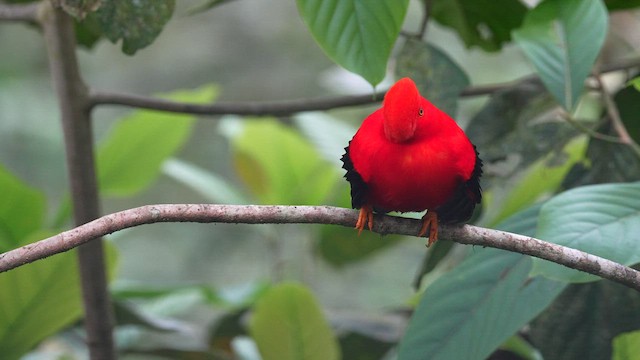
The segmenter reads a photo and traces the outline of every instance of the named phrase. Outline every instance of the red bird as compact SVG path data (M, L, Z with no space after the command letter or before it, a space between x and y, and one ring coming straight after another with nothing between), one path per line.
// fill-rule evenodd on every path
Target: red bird
M352 208L361 209L356 226L360 234L366 224L371 230L373 226L373 211L380 212L396 211L401 212L419 212L427 210L418 236L424 236L429 228L428 247L437 240L438 220L442 223L462 223L470 218L476 205L482 200L479 179L482 173L482 162L475 147L454 120L421 96L414 82L408 78L403 78L391 87L384 99L382 107L367 117L346 148L341 160L351 187Z

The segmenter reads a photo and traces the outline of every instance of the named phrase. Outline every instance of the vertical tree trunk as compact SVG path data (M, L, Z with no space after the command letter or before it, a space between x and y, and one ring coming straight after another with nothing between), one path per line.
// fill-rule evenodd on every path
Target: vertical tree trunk
M76 44L72 18L62 10L51 7L48 1L44 3L43 24L52 79L58 97L66 149L66 159L74 212L74 220L77 226L99 217L99 203L94 163L92 126L88 106L88 91L80 76L76 55ZM116 359L112 335L113 317L110 297L107 286L107 280L102 239L98 239L80 247L78 253L80 275L83 294L87 340L91 359Z

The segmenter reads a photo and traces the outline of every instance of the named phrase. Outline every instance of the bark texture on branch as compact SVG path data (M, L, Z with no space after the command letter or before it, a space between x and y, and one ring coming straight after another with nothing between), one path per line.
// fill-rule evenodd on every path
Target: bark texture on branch
M350 209L325 206L276 206L240 205L180 204L148 205L107 215L81 226L48 238L5 253L0 254L0 273L61 252L66 251L104 235L135 226L160 222L236 223L251 224L279 224L292 223L329 224L353 227L357 219L358 212ZM449 240L464 244L496 248L525 254L551 261L575 269L587 272L622 284L640 291L640 272L628 267L603 258L580 251L526 236L468 225L451 226L442 225L439 230L440 241ZM421 226L420 220L381 215L376 215L373 231L382 234L416 235Z

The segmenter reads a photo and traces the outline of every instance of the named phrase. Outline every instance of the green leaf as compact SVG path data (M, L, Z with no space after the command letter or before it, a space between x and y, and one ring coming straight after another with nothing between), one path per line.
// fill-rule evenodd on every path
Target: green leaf
M469 85L470 81L463 69L443 51L432 45L410 37L405 43L397 58L396 77L410 77L415 81L422 95L426 97L439 108L454 118L456 114L458 97L461 91Z
M605 4L609 10L613 11L618 10L622 10L635 8L640 7L640 0L605 0Z
M175 0L103 0L101 6L95 13L96 18L105 36L114 43L122 39L122 50L125 54L132 55L138 50L143 48L152 43L159 34L172 15L175 5Z
M584 160L588 137L584 136L578 136L574 140L567 144L563 150L563 158L560 162L552 160L558 157L556 154L550 154L546 157L539 160L526 169L514 186L510 188L501 202L499 208L499 212L489 223L493 225L502 221L509 216L531 205L545 196L551 195L560 189L563 180L573 166L578 162Z
M257 303L249 325L250 334L257 343L261 355L264 360L331 360L340 358L340 351L336 339L312 293L306 288L299 284L285 283L272 287Z
M518 0L433 0L431 10L433 18L441 24L455 30L468 48L478 46L487 51L497 51L507 42L511 40L511 30L520 26L527 10L525 6Z
M82 313L81 299L75 253L71 251L23 266L5 273L0 274L0 351L4 359L19 358L42 340L79 319Z
M514 38L525 54L533 64L545 85L563 107L569 111L573 110L583 90L585 80L589 74L603 44L607 33L608 21L607 11L601 0L584 1L580 0L570 0L558 1L548 0L541 3L526 16L523 26L513 32Z
M250 190L265 204L311 204L316 205L325 201L329 196L339 178L337 168L332 166L321 158L312 146L295 131L273 120L245 120L237 124L240 128L238 133L231 136L234 162L238 173Z
M201 168L193 164L177 159L169 159L162 165L162 172L166 175L173 178L177 181L192 189L209 201L216 203L229 204L248 204L249 200L233 185L218 175Z
M615 337L613 343L613 351L612 360L640 360L640 330L635 331L622 334Z
M640 91L640 76L636 77L632 78L634 79L629 80L627 84L632 86L634 87L636 91Z
M409 0L382 0L374 1L352 0L297 0L298 7L302 17L315 39L326 54L335 62L346 69L360 75L374 86L382 81L386 72L387 62L393 46L399 34L408 6Z
M41 228L44 219L45 205L45 201L44 194L38 190L30 187L17 178L0 164L0 192L2 195L2 201L0 201L0 252L2 252L18 247L22 244L26 236Z
M156 179L160 171L162 163L179 149L189 137L194 120L194 116L172 114L164 112L140 110L134 112L117 123L100 146L97 156L98 177L101 191L107 195L116 196L128 196L143 189ZM206 86L199 89L178 91L166 96L172 100L196 103L209 103L216 97L217 89L212 86Z
M82 313L81 294L78 278L77 260L75 251L68 251L0 274L0 353L3 359L18 359L41 341L73 323L79 319ZM116 265L117 257L115 249L110 243L106 242L107 265L111 276ZM38 231L23 239L21 245L27 244L54 234L48 231Z
M323 226L321 229L320 240L317 246L321 257L333 266L342 266L354 263L358 261L363 260L380 251L396 244L404 238L391 235L383 236L370 232L364 232L360 235L357 235L357 230L350 228L331 226Z
M520 335L516 334L508 339L500 348L501 350L508 351L515 354L520 358L527 360L543 360L542 356L539 351L535 348Z
M344 119L339 119L330 115L325 112L304 112L294 116L296 126L306 138L308 138L318 152L325 160L330 162L340 169L342 165L341 156L345 153L345 148L358 129L344 122Z
M528 276L531 266L531 257L495 249L485 249L474 248L471 255L462 262L459 266L443 275L427 288L414 313L399 348L399 360L444 359L484 359L526 323L548 306L564 287L563 283L555 282L541 277L532 279ZM537 215L540 207L536 206L511 217L501 225L501 229L530 236L535 231Z
M634 141L639 142L640 140L640 121L637 121L636 115L640 110L640 77L639 77L630 81L632 87L627 86L616 93L614 97L614 100L618 108L621 119L627 130Z
M612 260L621 264L630 265L640 262L640 244L637 240L637 235L640 231L640 182L629 184L612 184L585 186L567 191L549 200L543 207L540 214L538 231L536 237L547 241L577 249ZM545 260L535 259L531 275L543 275L553 279L570 282L584 282L598 280L599 277L568 268Z
M640 298L637 291L620 284L608 281L600 281L587 284L574 284L567 287L551 306L530 324L529 338L540 351L545 359L570 359L591 360L610 359L612 351L612 341L617 334L640 328Z

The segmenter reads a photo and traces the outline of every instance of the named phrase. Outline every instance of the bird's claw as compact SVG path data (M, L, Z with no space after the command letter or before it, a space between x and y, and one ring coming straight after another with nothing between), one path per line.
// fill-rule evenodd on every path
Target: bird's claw
M358 235L360 235L366 224L371 231L373 227L373 211L371 206L365 205L360 210L357 222L355 227L358 231Z
M428 211L422 218L423 223L421 228L418 234L419 238L425 235L429 228L429 233L427 247L429 247L437 241L438 235L438 220L437 213L433 211Z

